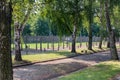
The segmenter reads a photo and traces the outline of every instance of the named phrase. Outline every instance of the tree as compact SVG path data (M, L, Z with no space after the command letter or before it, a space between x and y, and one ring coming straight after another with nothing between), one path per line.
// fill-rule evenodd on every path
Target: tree
M118 39L120 35L119 33L120 29L119 27L120 23L119 24L120 18L120 0L115 0L117 1L111 1L110 4L112 5L110 11L111 9L111 15L112 21L111 19L112 26L116 27L115 28L115 31L114 29L116 39Z
M47 21L43 20L42 21L39 17L37 21L34 25L34 29L35 27L34 32L35 34L41 36L48 36L49 34L49 30L50 32L49 27Z
M46 3L50 3L46 5L46 9L48 10L45 10L45 13L48 12L47 18L48 16L49 15L53 23L57 24L58 27L61 33L62 31L63 33L64 29L68 29L66 30L66 34L67 32L71 34L72 38L72 48L71 52L76 53L76 37L78 33L80 26L81 28L82 22L82 14L81 14L83 10L84 6L83 8L84 3L83 5L84 1L82 0L65 0L67 1L63 0L56 0L50 1L52 0L47 0Z
M11 0L7 1L9 0L0 0L0 80L13 80L12 71L12 66L11 51L11 23L12 13Z
M109 5L110 5L109 2L109 0L107 0L104 2L105 8L105 14L106 20L106 24L108 31L110 43L111 59L112 58L114 60L119 60L116 47L115 42L115 36L114 29L111 25L110 15L109 10L108 4Z
M13 12L14 18L13 16L14 24L14 36L15 50L15 56L14 60L18 61L22 61L21 52L21 46L20 48L21 41L20 37L21 37L22 32L29 17L33 7L34 0L26 0L20 1L17 0L13 1Z
M85 2L88 3L85 7L86 11L86 15L89 23L88 32L89 41L88 42L88 49L91 50L92 50L92 35L93 37L92 33L93 19L93 14L94 16L93 9L93 0L89 0Z
M100 26L100 30L99 33L100 37L99 48L102 49L102 42L104 38L108 37L108 34L106 28L106 21L104 17L104 11L103 7L104 9L104 5L102 1L103 0L101 0L98 2L99 4L96 9L95 11L96 17L97 19L98 17L98 21L96 22L98 22ZM107 46L108 46L108 45L107 44Z

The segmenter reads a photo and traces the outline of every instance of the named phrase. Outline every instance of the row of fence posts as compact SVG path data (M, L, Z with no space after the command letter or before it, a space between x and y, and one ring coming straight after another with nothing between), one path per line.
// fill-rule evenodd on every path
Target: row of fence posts
M46 51L47 49L50 49L54 51L54 50L58 50L59 51L60 50L60 47L61 49L65 49L65 48L68 48L71 49L71 43L69 42L66 43L66 46L64 41L62 42L62 48L61 48L61 46L60 46L60 42L57 43L57 48L55 49L55 43L53 42L53 43L50 43L49 42L47 43L47 47L43 49L42 45L44 43L40 42L40 47L38 47L38 43L36 43L36 48L35 48L36 50L40 50L40 51ZM99 45L99 42L93 42L93 47L97 47ZM30 45L27 44L25 44L26 46L25 49L28 49L28 48L31 49ZM82 43L80 42L78 46L75 47L81 48L82 47ZM103 42L103 46L106 46L107 45L107 42ZM85 42L86 43L86 47L88 47L88 42ZM21 49L23 49L21 45ZM120 43L119 43L119 46L120 46ZM51 47L50 47L50 44L51 44ZM22 45L22 44L21 44Z
M65 49L66 48L71 49L71 42L68 42L67 40L66 44L64 40L62 43L62 46L60 46L60 42L57 42L57 48L56 48L54 40L52 43L47 42L46 45L47 43L46 48L43 48L43 44L45 44L41 42L39 43L34 43L36 44L35 49L36 50L45 51L49 49L54 50L52 51L57 50L59 51L61 47L61 49ZM30 44L26 43L25 44L24 43L25 47L26 50L31 49L32 49ZM78 43L80 44L75 47L80 48L83 46L82 42L80 42ZM99 43L97 42L93 42L93 47L98 46ZM24 49L23 46L23 42L21 45L21 50L23 50ZM107 43L108 42L103 42L103 46L105 46ZM88 42L85 42L87 48L88 45ZM13 50L14 48L16 46L13 46ZM51 43L51 48L50 46ZM38 47L38 45L39 45L39 46Z
M60 45L61 44L61 41L56 42L54 41L54 37L52 42L46 42L47 44L46 48L43 48L43 44L44 42L41 41L38 43L37 41L35 44L36 44L35 50L46 51L49 50L49 49L53 51L58 50L58 51L62 49L66 49L66 48L70 50L71 49L71 42L69 40L66 40L66 41L62 41L62 46ZM28 54L29 51L29 49L32 49L31 46L27 42L24 44L25 45L26 54ZM80 48L83 47L83 45L82 42L79 42L79 45L76 46L77 48ZM98 42L93 42L93 47L97 47L99 44ZM103 41L103 46L106 46L107 42L106 41ZM86 47L88 47L88 42L85 42ZM21 49L23 50L24 48L23 48L23 44L21 44ZM57 47L55 46L55 43L57 43ZM119 46L120 46L120 40L119 40ZM13 46L13 50L15 46ZM50 47L50 44L51 44L51 47ZM40 45L38 46L38 44ZM78 43L78 42L77 42Z

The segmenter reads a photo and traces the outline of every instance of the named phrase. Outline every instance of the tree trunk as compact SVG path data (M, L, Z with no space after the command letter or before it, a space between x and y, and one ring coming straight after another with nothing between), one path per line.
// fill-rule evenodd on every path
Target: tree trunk
M108 40L107 44L107 48L110 48L110 40Z
M78 9L79 5L78 2L80 1L76 0L75 1L75 8L76 6L75 10L74 19L74 24L72 36L72 50L71 51L72 53L76 53L76 38L78 25L78 21L79 13Z
M88 50L92 50L92 28L93 18L92 5L92 0L89 0L89 33L88 38L89 36L88 46Z
M103 11L103 7L104 3L103 5L102 1L100 1L100 12L101 12L99 17L98 13L97 15L100 20L101 25L100 32L101 35L100 38L99 48L102 49L102 44L104 44L103 41L104 37L103 36L105 35L101 34L104 32L101 30L105 28L102 26L106 26L104 24L104 20L102 19L103 15L102 13Z
M76 53L76 27L74 27L74 30L72 36L72 48L71 52L74 53Z
M60 47L60 42L58 40L58 52Z
M106 23L108 30L109 37L110 43L110 44L111 58L114 60L119 60L116 47L115 42L115 37L114 32L112 28L110 19L109 15L108 4L109 3L108 0L106 0L105 3L105 13L106 19Z
M15 45L15 56L14 60L17 61L22 61L21 53L21 49L20 45L21 43L20 38L21 34L19 33L21 33L21 29L19 29L19 23L15 23L15 32L14 36L15 40L14 39Z
M47 49L49 49L49 42L47 42Z
M101 35L99 45L99 49L102 49L102 45L103 37Z
M72 48L71 52L74 53L76 53L76 39L77 27L77 23L76 19L77 21L77 16L75 16L75 20L73 29L72 40Z
M89 34L88 38L89 36L88 46L88 50L92 50L92 33L90 25L89 28Z
M64 41L63 39L63 50L65 48Z
M72 48L71 52L74 53L76 53L76 40L77 28L77 23L76 19L77 21L77 16L75 16L75 20L74 25L72 37Z
M11 26L12 14L12 10L11 3L7 3L7 1L5 0L0 0L0 80L13 80L12 64L11 53Z
M29 7L27 12L22 22L21 23L20 25L19 22L16 22L15 25L15 32L14 30L15 34L14 36L15 40L14 43L15 41L15 56L14 60L18 61L22 61L21 53L21 49L20 45L21 41L20 42L21 38L20 40L21 34L25 26L26 22L28 19L30 15L31 9L30 7Z
M36 50L38 50L38 46L36 41Z
M42 51L42 41L40 41L40 51Z

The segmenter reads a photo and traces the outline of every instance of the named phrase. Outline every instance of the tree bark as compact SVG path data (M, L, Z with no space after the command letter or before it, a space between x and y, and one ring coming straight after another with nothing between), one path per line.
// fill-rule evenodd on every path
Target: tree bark
M28 19L30 15L30 13L32 9L30 8L28 8L28 10L22 22L20 24L19 21L15 23L15 32L14 30L15 34L14 36L15 40L14 43L15 41L15 56L14 60L17 61L22 61L21 53L21 49L20 45L21 43L21 39L20 38L23 30L25 26L26 22Z
M107 44L107 48L110 48L110 40L108 40Z
M101 35L99 45L99 49L102 49L102 45L103 37Z
M63 50L65 48L65 44L63 39Z
M0 80L13 80L12 64L11 53L11 27L12 15L12 11L11 2L8 3L6 0L0 0Z
M101 34L100 39L99 48L102 49L102 46L104 37L102 36L105 36L101 33L103 33L102 30L103 29L105 28L102 26L106 26L104 24L104 20L102 19L103 15L102 13L103 11L103 7L104 3L103 5L102 1L100 1L100 15L97 14L97 16L99 19L101 24L100 33Z
M115 42L115 35L113 30L111 24L109 13L108 8L109 1L107 0L105 0L105 14L106 20L106 24L108 31L110 43L110 47L111 55L111 59L115 60L119 60L119 57L118 56L116 47Z
M88 50L92 50L92 28L93 18L92 5L92 0L89 0L89 30L88 28L89 32L89 36L88 34L89 39L88 44Z
M60 48L60 42L58 40L58 52Z
M49 42L47 42L47 49L49 49Z
M71 52L74 53L76 53L76 37L77 33L78 21L79 14L77 13L79 13L78 8L78 0L75 0L75 8L74 21L73 31L72 36L72 48Z
M77 29L76 31L76 26L74 26L74 30L72 36L72 50L71 51L72 53L76 53L76 33Z
M73 29L72 40L72 48L71 52L74 53L76 53L76 40L77 28L77 23L76 19L77 21L77 16L75 16L75 20Z
M15 45L15 56L14 60L17 61L22 61L21 53L21 49L20 45L21 43L20 39L21 33L21 29L19 27L19 23L17 23L19 22L15 23L15 31L13 32L15 32L14 36L15 40L14 39Z
M89 34L88 38L89 36L88 46L88 50L92 50L92 35L91 26L89 26Z

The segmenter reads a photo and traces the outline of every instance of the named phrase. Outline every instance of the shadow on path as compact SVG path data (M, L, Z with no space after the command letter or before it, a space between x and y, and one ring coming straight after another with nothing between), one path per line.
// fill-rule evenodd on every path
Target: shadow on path
M39 63L32 65L26 66L15 68L14 69L14 80L46 80L54 78L59 76L64 75L71 72L76 71L80 69L86 68L87 67L98 63L104 61L110 60L110 52L108 51L106 52L102 52L94 54L84 55L79 56L72 58L65 59L53 61L43 63Z

